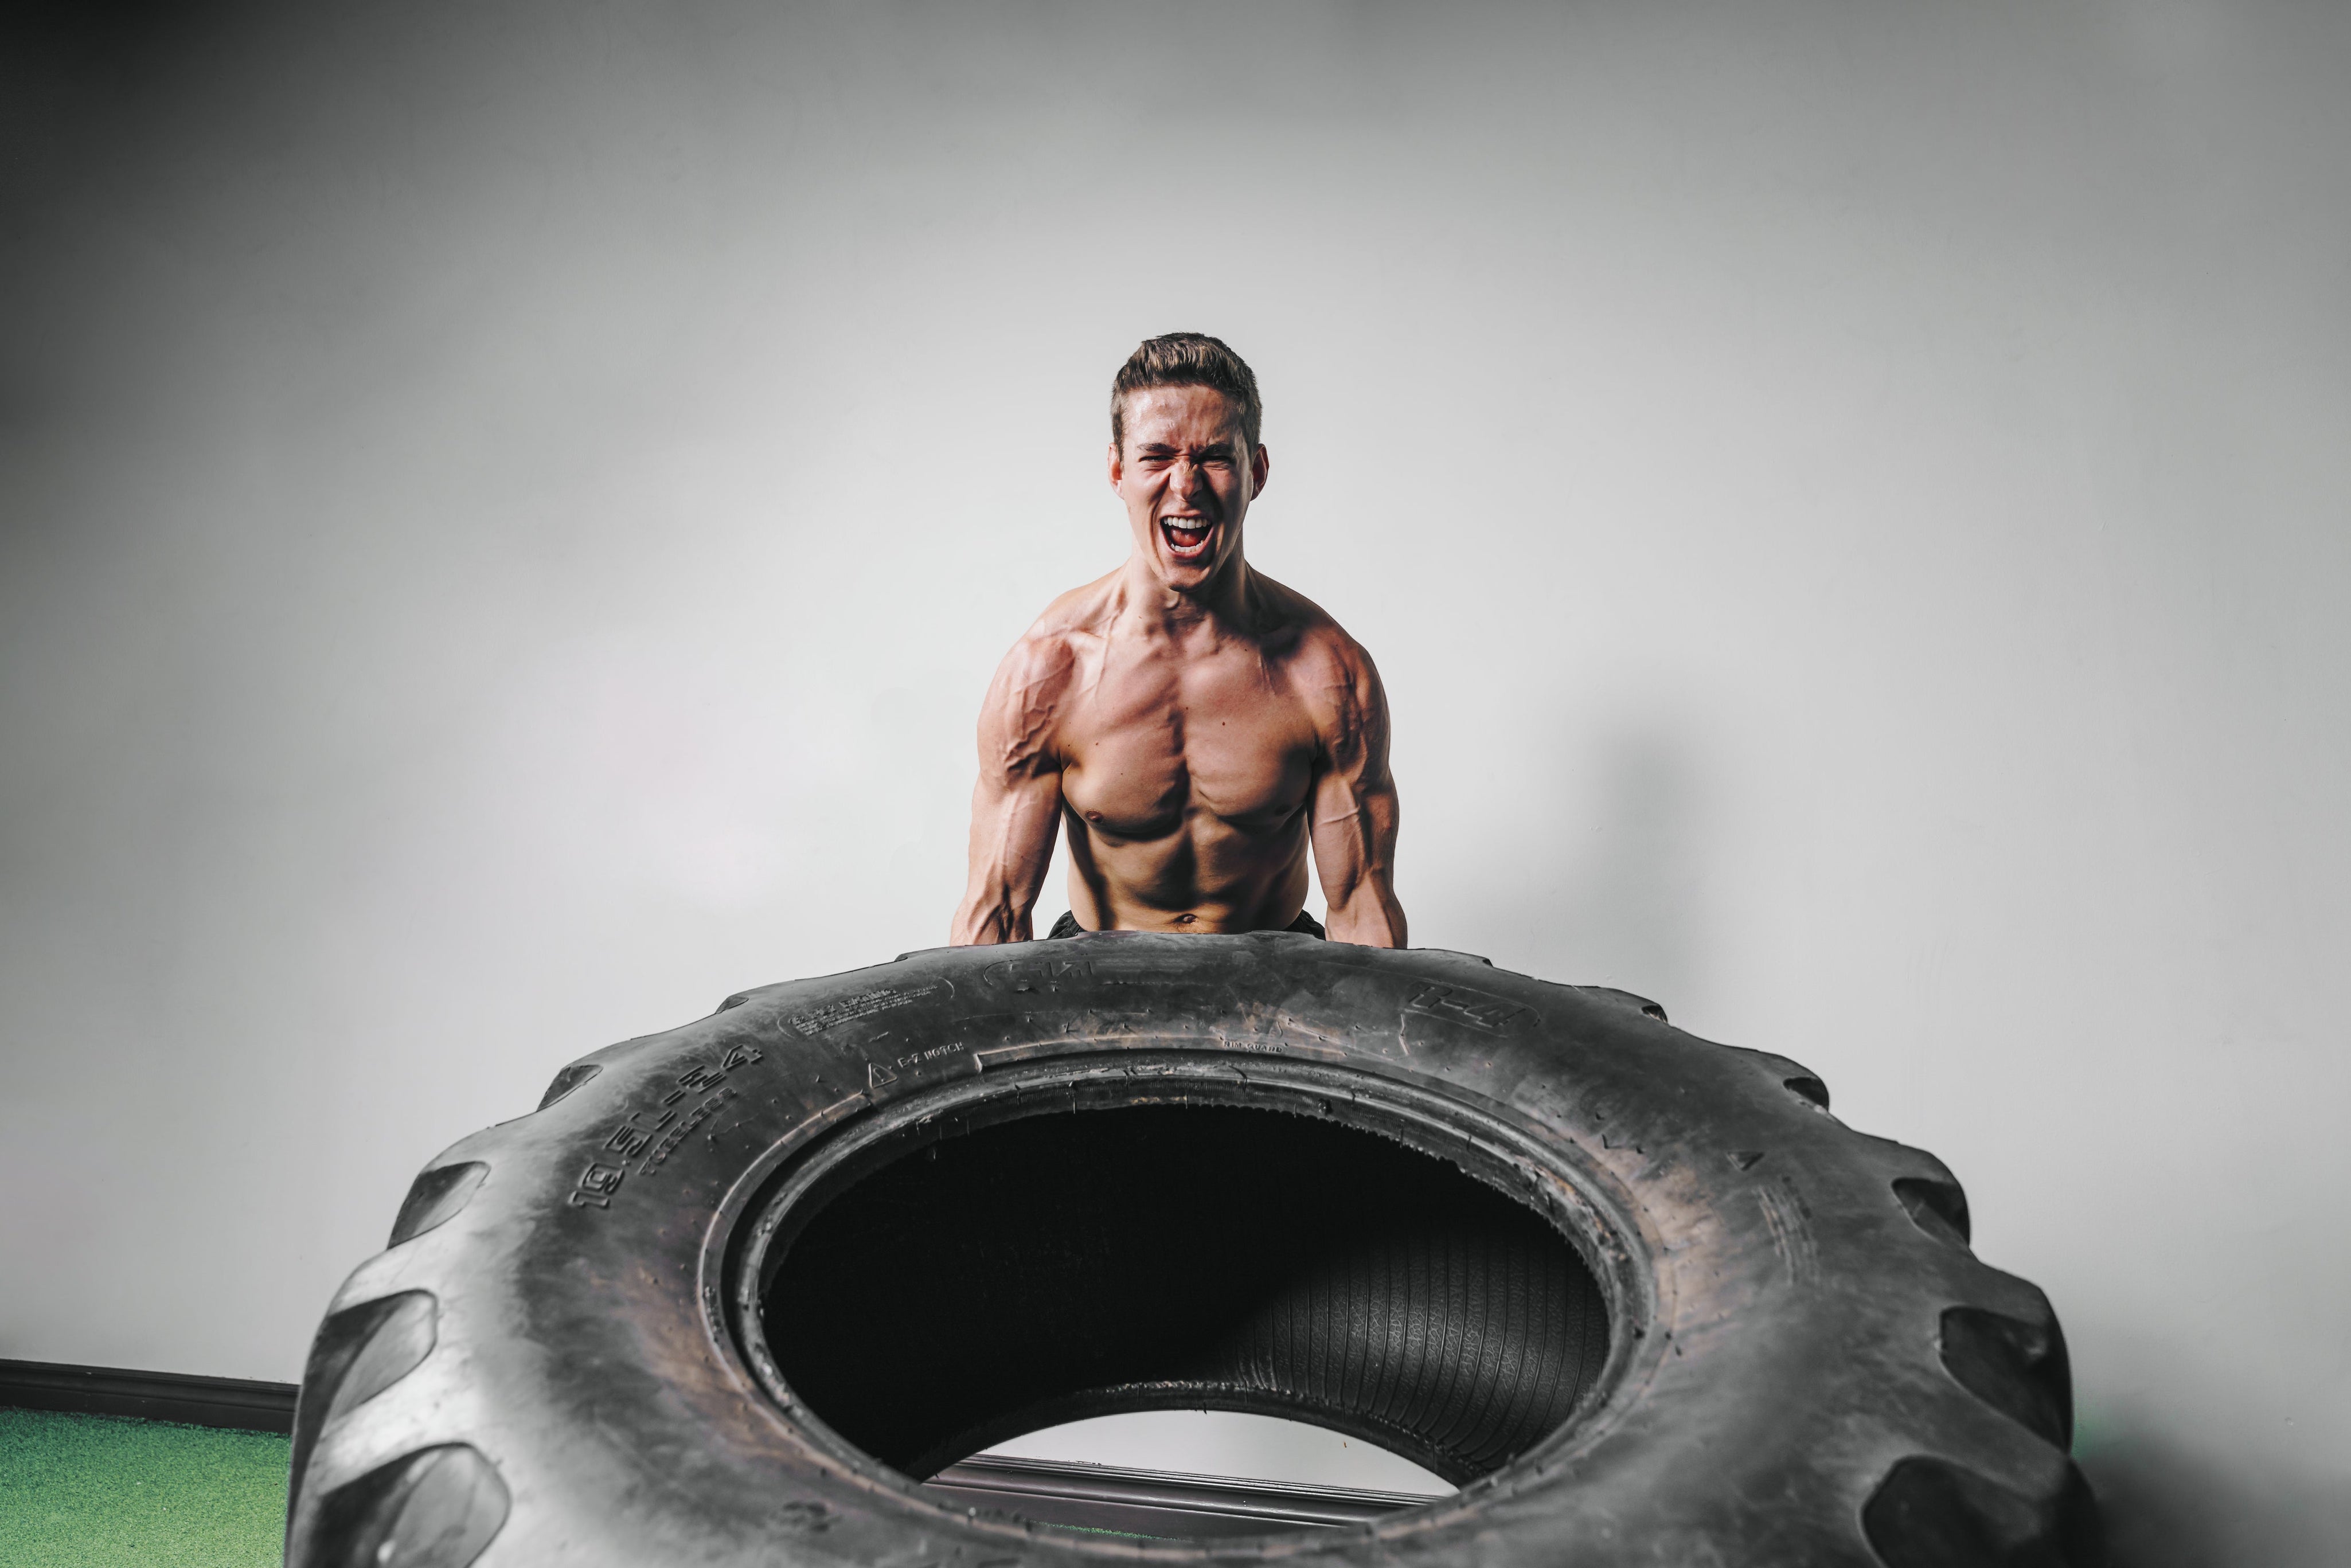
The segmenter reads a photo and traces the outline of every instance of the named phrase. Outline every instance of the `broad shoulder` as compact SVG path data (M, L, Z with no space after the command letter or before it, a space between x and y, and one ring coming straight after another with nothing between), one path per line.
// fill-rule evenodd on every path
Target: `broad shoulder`
M1374 699L1380 689L1378 674L1368 652L1319 604L1294 590L1259 574L1257 580L1267 642L1282 646L1283 658L1308 688L1340 689L1360 701Z
M1000 664L996 685L999 694L1021 693L1030 702L1067 684L1086 658L1102 645L1115 614L1116 571L1063 593L1054 599L1012 645Z
M1107 635L1120 606L1121 571L1115 570L1096 580L1066 591L1053 599L1024 634L1024 643L1071 644L1090 639L1098 641Z

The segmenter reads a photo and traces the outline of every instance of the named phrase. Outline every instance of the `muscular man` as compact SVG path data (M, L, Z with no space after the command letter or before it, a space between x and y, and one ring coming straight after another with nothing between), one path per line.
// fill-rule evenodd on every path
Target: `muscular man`
M1142 343L1113 381L1109 478L1127 511L1133 549L1121 568L1054 601L1002 661L980 715L967 890L955 915L950 940L958 945L1026 940L1061 821L1071 833L1070 910L1051 934L1108 929L1200 933L1322 929L1303 911L1310 845L1333 939L1384 947L1405 945L1405 919L1390 883L1398 806L1388 768L1388 715L1373 661L1318 605L1248 567L1242 544L1246 513L1269 476L1254 374L1222 341L1198 334L1172 334Z

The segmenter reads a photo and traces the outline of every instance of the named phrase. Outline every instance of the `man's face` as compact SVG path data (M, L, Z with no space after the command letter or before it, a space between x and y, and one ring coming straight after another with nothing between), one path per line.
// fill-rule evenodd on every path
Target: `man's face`
M1265 449L1247 446L1237 408L1224 394L1205 386L1153 387L1130 394L1125 402L1123 448L1110 451L1110 477L1128 512L1136 554L1167 587L1181 592L1198 590L1240 552L1243 518L1250 502L1262 487L1269 469Z

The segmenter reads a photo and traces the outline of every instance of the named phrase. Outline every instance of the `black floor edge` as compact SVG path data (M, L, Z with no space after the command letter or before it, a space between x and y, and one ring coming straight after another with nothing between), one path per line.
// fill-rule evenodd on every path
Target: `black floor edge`
M166 1373L0 1359L0 1407L139 1417L213 1427L291 1434L298 1390L296 1385Z

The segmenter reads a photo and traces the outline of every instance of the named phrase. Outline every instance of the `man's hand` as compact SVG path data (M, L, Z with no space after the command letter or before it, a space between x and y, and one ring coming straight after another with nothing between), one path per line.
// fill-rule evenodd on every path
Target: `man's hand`
M1032 910L1051 861L1061 808L1060 763L1049 746L1054 706L1071 664L1066 649L1050 640L1026 636L1007 655L991 684L978 723L979 773L974 795L967 891L953 917L950 944L973 945L1023 941L1032 937Z
M1311 842L1316 868L1327 902L1326 931L1330 939L1386 948L1407 946L1406 920L1392 887L1393 862L1398 825L1398 798L1388 768L1389 721L1384 689L1370 657L1349 639L1344 639L1339 676L1326 693L1329 706L1323 716L1325 760L1316 780L1311 805Z

